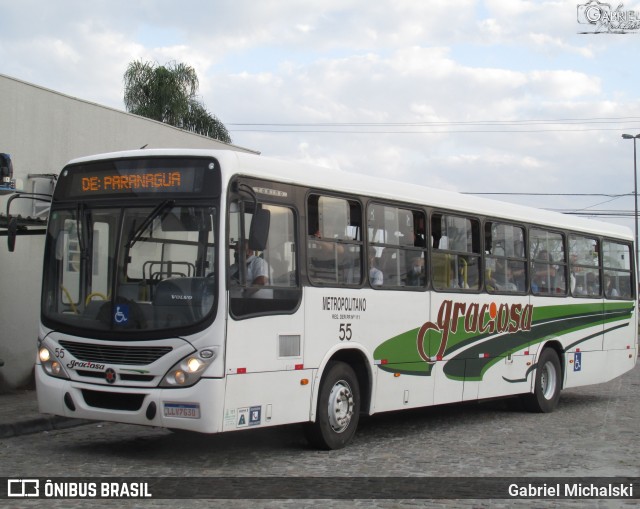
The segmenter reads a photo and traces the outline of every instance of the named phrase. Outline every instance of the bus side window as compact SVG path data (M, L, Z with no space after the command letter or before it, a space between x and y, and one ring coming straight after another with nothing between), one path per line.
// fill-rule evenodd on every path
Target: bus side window
M432 266L432 282L435 290L478 290L480 286L480 229L479 220L475 218L433 213L431 221L433 239Z
M601 294L601 278L600 263L599 240L579 235L571 235L569 240L570 266L570 290L574 296L583 297L599 297Z
M534 294L562 296L566 294L567 289L566 276L566 259L565 238L563 234L540 229L532 228L529 234L529 257L531 265L531 289Z
M248 234L253 216L250 205L244 209L240 206L234 211L230 212L229 221L229 236L230 258L229 276L231 312L234 317L254 316L261 314L273 314L290 312L297 307L300 294L297 259L296 218L294 211L288 207L262 203L260 207L270 215L268 234L262 250L258 251L248 244Z
M490 293L513 293L526 291L526 261L524 243L524 227L495 222L486 222L485 227L485 288Z
M632 298L634 294L633 290L634 286L631 267L632 251L628 244L604 240L603 243L603 253L602 260L604 268L604 293L606 298L611 299L628 299Z
M340 286L345 285L359 285L362 280L363 254L362 235L362 216L360 203L354 200L326 196L310 195L308 202L308 235L307 246L308 272L310 280L314 283Z
M368 271L370 285L375 288L409 288L418 289L424 287L426 283L426 275L425 264L426 236L424 216L424 212L401 208L391 205L371 203L368 208L368 238L372 251L369 257L369 267Z

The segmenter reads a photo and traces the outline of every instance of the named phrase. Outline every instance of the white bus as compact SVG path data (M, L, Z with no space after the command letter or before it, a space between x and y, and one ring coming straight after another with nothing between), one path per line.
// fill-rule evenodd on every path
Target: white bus
M36 375L39 406L41 413L213 433L303 422L311 444L324 448L341 448L353 437L360 415L488 398L516 396L532 411L549 412L556 407L561 389L608 381L634 368L638 354L634 238L627 228L438 190L227 151L177 150L142 150L75 159L63 169L54 192L47 231Z

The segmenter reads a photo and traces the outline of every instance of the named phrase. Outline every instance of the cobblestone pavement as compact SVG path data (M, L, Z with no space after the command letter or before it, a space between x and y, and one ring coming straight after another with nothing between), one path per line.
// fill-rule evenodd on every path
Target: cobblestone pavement
M349 483L349 477L376 476L418 477L422 476L471 477L533 476L556 477L640 476L640 365L633 371L606 384L564 390L558 409L552 414L532 414L513 410L503 401L447 406L377 415L363 421L352 444L340 451L315 451L308 447L298 426L294 426L210 436L175 434L165 430L108 423L98 423L0 439L0 477L86 476L167 477L305 476L344 477L340 482ZM560 501L540 500L404 500L399 492L397 500L253 500L201 500L99 501L100 507L229 507L302 508L332 507L375 508L412 507L540 507L601 508L640 507L639 500ZM47 500L47 507L96 507L96 501L79 500ZM38 507L38 501L10 500L6 507Z

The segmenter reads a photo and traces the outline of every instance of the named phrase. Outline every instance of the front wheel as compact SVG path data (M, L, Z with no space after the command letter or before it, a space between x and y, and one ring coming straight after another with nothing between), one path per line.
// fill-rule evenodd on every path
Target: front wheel
M324 449L339 449L345 446L352 438L355 433L359 419L360 407L360 392L357 378L353 370L348 364L341 362L329 362L321 382L315 422L306 424L305 433L310 444L316 447Z
M557 406L560 394L561 386L561 375L562 371L558 354L551 348L545 348L541 354L538 363L535 381L534 392L525 396L523 402L526 409L533 412L546 413L552 412Z

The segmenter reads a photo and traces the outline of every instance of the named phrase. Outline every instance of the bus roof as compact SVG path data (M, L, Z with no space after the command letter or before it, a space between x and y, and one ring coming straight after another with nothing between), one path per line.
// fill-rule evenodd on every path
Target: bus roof
M226 150L190 149L145 149L94 155L71 160L69 164L84 163L95 160L135 157L180 156L214 157L220 161L223 175L223 184L234 175L239 174L316 188L358 194L386 200L417 204L464 213L472 213L511 221L538 224L557 229L566 229L633 240L633 234L630 228L610 223L577 217L532 207L520 205L404 182L307 164Z

